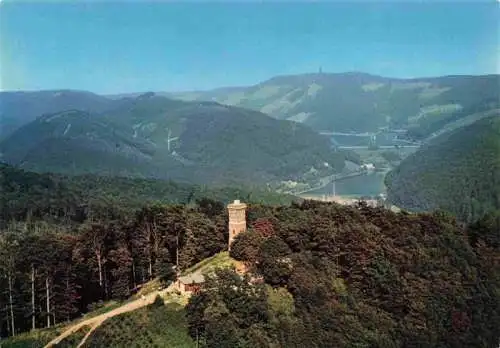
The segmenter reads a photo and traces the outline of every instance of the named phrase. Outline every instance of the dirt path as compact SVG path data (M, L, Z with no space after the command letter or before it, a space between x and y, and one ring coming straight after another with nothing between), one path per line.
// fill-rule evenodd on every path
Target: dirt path
M140 299L128 303L111 311L83 321L72 326L67 329L57 337L48 343L45 348L53 347L67 337L78 331L85 326L90 326L91 328L89 332L85 336L77 347L82 347L85 342L92 333L94 331L107 319L118 315L138 309L153 303L157 295L161 295L168 291L168 288L161 291L156 291Z

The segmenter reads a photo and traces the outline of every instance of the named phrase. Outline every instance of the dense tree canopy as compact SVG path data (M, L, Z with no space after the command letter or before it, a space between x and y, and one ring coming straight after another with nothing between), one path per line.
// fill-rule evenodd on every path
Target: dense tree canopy
M227 218L225 209L209 216L204 213L202 207L181 205L154 205L141 208L135 215L117 213L113 216L97 213L92 219L88 216L83 222L69 224L32 218L26 221L4 221L4 227L0 232L0 288L5 290L0 293L0 335L13 335L31 328L49 326L74 318L87 311L90 304L107 299L126 299L136 290L137 286L155 277L167 282L175 279L174 265L182 270L227 248ZM214 200L211 205L218 205Z
M265 191L249 191L227 188L213 189L161 181L91 176L72 177L28 172L3 164L0 168L0 323L0 336L11 335L34 327L49 326L71 319L87 311L92 303L106 299L125 299L141 284L156 276L167 282L175 278L174 266L184 269L227 248L227 215L225 203L237 197L255 202L267 199L286 202L290 198Z
M414 215L404 213L396 214L381 208L371 208L361 204L354 208L307 201L302 204L276 208L269 211L268 219L273 221L274 234L266 238L253 229L237 237L231 249L231 255L251 264L255 279L263 277L265 284L253 283L227 271L216 273L204 290L190 300L187 313L192 335L196 328L206 347L230 346L251 347L497 347L500 337L497 324L500 320L500 260L498 216L488 216L465 228L448 215L439 212ZM262 306L260 317L251 314L255 306ZM237 296L226 291L239 292Z
M406 209L418 211L428 211L436 209L442 209L452 213L464 221L471 222L478 219L487 212L500 209L500 118L498 114L484 119L449 134L444 134L425 147L407 158L393 171L386 176L386 184L388 188L388 199L394 204Z
M497 324L500 320L500 222L498 212L493 212L467 225L460 224L452 216L441 212L410 214L404 212L396 214L382 208L371 208L363 204L350 207L311 201L278 206L250 203L247 212L248 231L237 236L230 254L248 266L251 272L243 277L230 270L219 270L209 276L202 291L192 297L186 309L190 334L206 347L465 347L497 347L500 336ZM2 191L2 221L0 233L0 317L0 336L13 335L33 328L48 327L77 317L103 299L126 299L142 284L156 276L168 283L175 278L175 266L182 270L228 247L227 212L223 202L193 194L189 200L127 205L106 196L107 188L91 200L75 182L64 177L17 172L12 168L4 166L1 179L6 189Z
M292 202L292 196L281 195L265 189L250 187L246 188L218 187L207 188L203 186L176 183L170 181L124 178L89 175L72 177L52 174L40 174L22 170L0 162L0 220L7 221L11 219L22 220L33 218L41 218L65 223L72 222L81 222L88 218L91 219L108 218L120 212L137 210L147 204L159 203L178 204L199 204L210 218L215 213L220 214L224 204L238 197L248 202L272 204L280 204Z

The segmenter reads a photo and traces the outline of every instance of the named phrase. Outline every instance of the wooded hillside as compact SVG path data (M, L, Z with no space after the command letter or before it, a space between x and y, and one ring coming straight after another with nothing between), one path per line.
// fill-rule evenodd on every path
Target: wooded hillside
M277 204L290 202L292 198L262 190L248 191L230 188L211 188L153 180L102 177L91 175L76 177L28 172L3 164L0 169L0 289L7 289L0 292L0 336L24 331L31 327L41 327L68 320L86 311L91 303L112 298L126 299L136 286L160 274L168 279L173 275L171 266L177 262L177 251L179 255L179 268L187 267L224 249L227 243L225 204L237 197L256 203L264 201Z
M496 115L477 121L471 125L457 130L450 134L445 134L436 139L430 144L407 158L394 170L387 175L386 180L389 201L396 205L409 210L426 211L437 209L444 209L458 216L462 221L474 221L487 212L500 209L500 115Z
M231 256L246 263L256 279L262 278L265 283L253 284L229 270L220 270L210 276L202 292L192 298L186 309L190 335L205 347L321 347L330 346L353 347L496 347L500 338L497 324L500 319L500 215L489 215L464 228L451 217L442 213L396 214L381 208L370 208L362 204L352 207L308 201L279 206L250 204L247 213L249 231L238 236L231 249ZM127 299L142 284L155 277L167 282L175 278L175 267L182 270L227 248L227 213L224 203L205 198L195 199L189 204L145 204L141 207L124 209L112 199L79 211L77 190L73 199L63 178L20 172L12 178L15 169L6 166L7 174L1 177L7 189L2 195L2 204L9 209L3 217L0 235L0 300L0 334L4 336L71 320L92 309L98 301Z
M275 208L252 208L248 214L253 217L252 230L238 236L231 248L231 256L248 263L256 275L263 276L264 284L249 282L251 278L241 279L235 272L221 270L211 277L201 293L191 298L187 308L191 336L200 335L204 347L473 347L497 347L500 339L498 324L500 320L500 218L489 217L464 230L451 217L438 213L415 215L395 214L386 210L364 206L350 207L305 201L302 205Z
M21 127L0 142L0 151L3 161L30 171L61 173L71 175L92 174L173 180L179 182L218 185L245 184L265 184L288 179L299 180L314 166L324 176L343 170L344 164L344 155L332 150L329 139L318 134L306 126L292 122L273 119L260 112L208 102L185 102L147 93L137 97L113 100L110 107L103 111L80 109L61 109L50 114L45 114Z

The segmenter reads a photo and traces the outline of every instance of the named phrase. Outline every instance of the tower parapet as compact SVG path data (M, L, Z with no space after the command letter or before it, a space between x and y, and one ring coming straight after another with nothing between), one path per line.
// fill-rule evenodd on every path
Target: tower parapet
M237 235L241 233L246 231L246 209L247 205L239 200L235 200L227 206L229 217L229 226L228 224L229 238L228 249L230 250L231 245Z

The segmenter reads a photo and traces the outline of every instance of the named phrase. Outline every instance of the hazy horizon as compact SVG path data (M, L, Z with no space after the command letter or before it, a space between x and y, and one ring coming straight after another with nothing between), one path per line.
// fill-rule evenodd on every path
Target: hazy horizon
M0 6L1 63L1 90L83 90L103 94L137 93L149 91L191 91L257 84L275 76L318 72L320 66L325 73L360 72L391 78L418 78L451 75L486 75L499 73L498 55L499 13L498 3L323 3L92 3L16 3L5 0Z
M9 89L11 90L1 89L0 92L44 92L71 91L88 92L101 95L108 96L120 95L137 94L152 92L157 93L170 93L174 94L181 93L187 93L206 92L214 90L236 88L247 88L264 82L275 77L294 76L314 74L319 74L319 72L305 72L287 75L279 75L271 76L266 79L250 85L229 85L215 86L211 88L203 89L175 90L146 90L124 91L126 92L118 91L109 93L105 92L98 92L91 89L61 88L35 89ZM322 71L322 74L330 75L353 74L365 74L384 78L393 79L411 80L412 79L428 79L452 76L483 76L500 75L500 73L490 73L474 75L468 74L451 74L447 75L425 76L412 77L408 78L403 77L383 76L361 71L331 72L327 71Z

